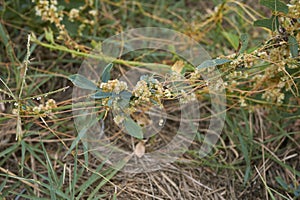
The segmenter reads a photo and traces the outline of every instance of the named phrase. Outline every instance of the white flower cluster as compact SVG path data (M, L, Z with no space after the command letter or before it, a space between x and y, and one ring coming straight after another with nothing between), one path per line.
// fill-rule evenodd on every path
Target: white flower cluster
M193 101L196 101L197 99L195 94L193 93L187 93L183 90L181 90L182 99L181 97L180 99L180 103L185 104L189 103Z
M79 28L77 30L78 34L82 36L82 32L86 29L88 25L92 26L95 25L98 12L97 10L93 9L94 5L93 0L87 0L84 5L77 8L73 8L69 11L64 10L62 6L61 8L57 0L32 0L32 2L36 3L35 7L36 15L41 17L42 20L55 24L59 32L57 39L60 40L68 40L71 46L76 48L80 47L75 42L71 42L68 30L66 30L63 21L64 15L68 16L70 22L76 21L80 22ZM84 15L80 15L80 13L85 13ZM85 14L88 13L88 16Z
M79 16L79 10L74 8L70 10L69 14L69 18L71 22L73 22L75 18L76 20Z
M240 97L239 100L240 106L242 107L246 107L248 105L245 101L244 97Z
M63 20L63 12L58 10L57 5L58 5L57 0L37 0L32 0L32 2L36 2L35 10L37 16L41 16L43 21L51 21L49 22L54 23L57 25L61 23L59 22Z
M116 124L119 125L125 120L125 117L121 115L118 115L113 118L115 119L113 119Z
M199 80L201 76L200 70L196 69L195 70L195 71L190 74L190 78L189 79L192 84Z
M268 100L266 101L275 102L278 104L282 104L285 96L283 92L282 94L280 88L276 88L274 89L268 90L263 93L262 98Z
M57 108L56 100L50 99L44 104L46 105L42 104L33 107L27 106L25 110L23 109L20 110L20 113L23 114L42 114L51 113L53 109ZM18 114L18 113L17 109L13 109L12 112L12 114Z
M38 106L33 107L32 111L36 114L44 113L47 112L51 112L52 110L53 109L57 107L55 100L51 99L50 99L44 104L46 105L41 104Z
M117 79L113 80L110 80L106 83L102 83L101 82L100 87L103 91L104 92L116 92L114 93L118 94L122 91L127 90L128 87L126 82L117 80Z
M133 90L132 94L139 99L134 101L136 102L134 103L138 104L140 102L149 102L150 100L151 95L152 95L148 86L147 82L144 80L140 80L140 82L139 80Z
M245 71L238 71L236 70L234 71L225 77L228 79L236 78L241 79L243 78L246 79L248 78L248 73Z
M288 3L289 10L289 14L293 16L294 18L298 18L299 20L300 16L300 1L298 0L291 0L289 4Z
M170 95L170 91L169 90L165 92L162 85L157 79L151 77L146 81L147 80L142 80L138 81L136 85L133 89L133 93L132 91L133 96L137 97L137 98L134 103L137 104L145 102L150 102L150 99L154 100L158 103L160 104L161 100L164 96L164 94L169 95Z

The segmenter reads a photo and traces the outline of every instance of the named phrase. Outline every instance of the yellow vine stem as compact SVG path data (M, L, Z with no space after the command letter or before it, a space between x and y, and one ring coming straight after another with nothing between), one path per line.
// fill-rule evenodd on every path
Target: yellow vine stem
M103 54L97 54L97 55L90 53L86 53L71 49L68 48L64 46L57 44L51 44L43 42L37 39L33 32L32 35L32 41L37 44L41 46L45 47L49 49L56 50L64 52L70 53L73 55L80 56L78 57L90 58L98 60L101 60L110 63L112 62L116 64L121 64L127 66L134 66L138 67L139 66L143 66L147 67L151 69L162 69L169 70L170 68L170 66L164 64L156 63L147 63L135 61L127 61L122 59L118 59L113 57L107 56Z

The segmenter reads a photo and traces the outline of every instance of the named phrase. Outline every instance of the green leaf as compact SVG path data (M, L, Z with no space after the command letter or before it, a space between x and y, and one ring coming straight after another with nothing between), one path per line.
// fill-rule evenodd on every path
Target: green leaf
M117 101L116 105L113 106L117 106L117 108L123 110L129 107L129 99L121 98L119 99L114 100Z
M96 119L91 119L91 121L83 127L82 128L75 139L73 141L70 148L68 150L64 157L64 158L71 153L74 148L78 145L79 141L83 139L90 128L91 127L96 123L97 123L98 120Z
M26 147L27 146L25 141L23 139L21 142L21 174L23 177L23 169L25 161Z
M277 11L282 12L286 14L287 14L289 10L287 5L283 2L278 0L260 0L260 4L269 8L273 11Z
M113 195L113 200L117 200L117 194L116 191Z
M241 47L239 51L240 54L244 53L248 46L249 39L248 34L245 33L241 35L240 38L241 43Z
M232 60L224 59L215 59L211 60L207 60L200 64L197 68L198 69L206 68L210 67L214 67L220 65L230 62Z
M56 43L54 41L53 33L51 29L50 28L48 29L43 30L45 31L45 36L46 40L52 44Z
M262 27L270 29L272 31L278 30L279 26L278 16L274 16L274 15L270 18L256 20L254 23L254 26Z
M109 100L107 102L107 106L110 107L111 107L114 101L114 98L109 98Z
M102 82L107 83L110 78L110 72L113 66L113 63L109 63L104 69L101 76Z
M275 179L281 186L283 188L286 190L290 189L289 188L288 186L283 179L279 176L278 176L276 177L275 178Z
M129 100L131 98L132 94L131 92L127 91L124 91L120 92L120 95L122 99L126 99Z
M99 91L94 94L90 96L92 97L90 98L97 99L101 99L109 97L113 96L112 95L112 93L110 92L105 92Z
M135 121L130 118L126 118L124 121L124 124L125 128L130 135L136 138L141 139L143 138L143 133L142 129Z
M249 153L249 149L247 144L240 132L239 130L236 132L240 143L241 147L240 146L241 151L243 154L246 164L246 168L244 176L244 184L246 184L249 179L251 171L250 158L251 160Z
M72 81L73 84L78 87L84 89L92 90L96 90L98 89L96 85L91 81L89 80L85 77L79 74L73 74L75 75L71 75L68 77L70 81Z
M45 147L43 143L41 141L40 145L41 144L43 151L46 161L47 164L48 176L50 180L54 181L55 185L59 184L58 183L58 178L56 173L56 169L55 171L52 165L52 163L49 156L48 152L47 152Z
M105 199L105 194L101 195L100 196L99 192L104 185L108 182L109 182L112 177L114 177L119 170L124 167L125 164L127 164L126 160L122 159L115 167L114 165L114 169L110 170L109 169L109 174L105 175L106 176L102 175L103 176L103 180L99 183L97 185L89 194L88 198L84 198L88 200L101 199ZM97 194L97 198L96 196Z
M8 178L7 175L5 179L0 185L0 195L6 185L6 183ZM1 194L0 197L1 199Z
M100 171L103 167L105 163L105 161L103 161L97 168L94 172L94 173L90 175L86 181L82 184L81 183L80 187L76 188L76 192L75 193L79 195L76 196L76 200L81 199L82 195L86 192L89 187L90 187L92 188L92 184L100 179L102 179L102 177L95 173L100 173Z
M295 37L293 36L289 36L288 39L288 43L291 54L293 58L296 57L298 57L299 53L298 52L298 43Z
M18 148L19 144L17 143L15 143L15 144L11 146L0 152L0 158L6 156L8 154L10 154ZM5 160L4 157L3 160ZM1 165L1 161L0 163Z
M227 32L223 31L222 33L224 37L225 37L235 50L237 50L239 45L239 37L237 35Z

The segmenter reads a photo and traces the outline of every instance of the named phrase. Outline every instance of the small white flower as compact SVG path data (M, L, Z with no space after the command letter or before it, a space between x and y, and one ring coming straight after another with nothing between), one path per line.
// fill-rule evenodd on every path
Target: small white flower
M244 98L240 98L239 102L241 106L242 107L246 107L247 105Z
M163 126L164 121L165 120L161 119L159 121L159 126Z
M37 114L41 112L41 110L42 110L40 106L36 106L33 108L33 112Z
M115 119L113 119L116 124L119 125L124 121L124 117L119 115L118 115L113 118Z
M90 15L95 16L97 15L97 11L95 10L90 10L89 13Z
M72 21L77 18L79 17L79 10L78 9L74 9L74 8L70 10L69 15L70 20Z
M13 109L12 112L13 115L17 115L18 114L18 110L17 109Z

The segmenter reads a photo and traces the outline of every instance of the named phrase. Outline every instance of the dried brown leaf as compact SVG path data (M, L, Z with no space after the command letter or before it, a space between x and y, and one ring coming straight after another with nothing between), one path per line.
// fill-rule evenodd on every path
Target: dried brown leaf
M139 158L141 158L145 153L145 146L143 141L140 141L136 146L134 152L135 155Z

